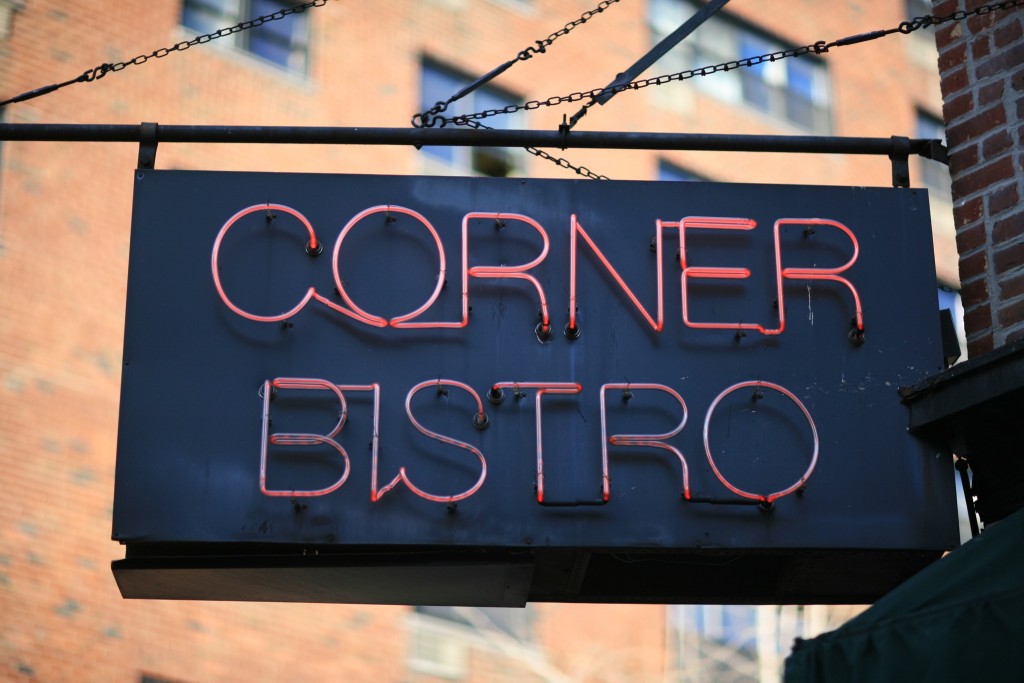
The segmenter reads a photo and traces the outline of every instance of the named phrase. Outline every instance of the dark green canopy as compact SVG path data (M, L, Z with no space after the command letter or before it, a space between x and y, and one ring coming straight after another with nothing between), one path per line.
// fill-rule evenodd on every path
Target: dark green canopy
M873 607L835 631L807 640L797 642L785 665L785 683L860 681L875 683L882 681L1024 681L1024 509L998 522L987 526L983 534L942 558L879 600Z

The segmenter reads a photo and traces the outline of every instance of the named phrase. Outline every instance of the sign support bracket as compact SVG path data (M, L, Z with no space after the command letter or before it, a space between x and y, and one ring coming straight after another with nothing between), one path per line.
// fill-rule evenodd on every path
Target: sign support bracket
M151 122L144 122L140 124L139 135L139 149L137 167L138 170L153 170L155 167L155 162L158 143L159 124Z
M892 136L892 150L889 154L889 157L892 162L892 184L894 188L910 188L909 165L910 139L906 137Z

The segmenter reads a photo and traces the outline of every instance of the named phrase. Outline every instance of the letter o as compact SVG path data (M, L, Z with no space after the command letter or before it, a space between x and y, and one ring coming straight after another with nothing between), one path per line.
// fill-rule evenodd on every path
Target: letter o
M712 402L705 417L703 432L703 437L706 456L715 475L724 486L735 494L744 498L770 503L795 491L802 487L810 476L815 468L819 452L819 438L814 420L805 406L792 392L778 384L764 381L752 380L735 384L722 391ZM814 445L811 461L806 471L795 483L784 489L768 494L762 494L747 492L735 486L726 479L719 470L712 455L709 436L710 421L716 408L725 397L735 391L746 387L767 388L775 390L788 398L799 408L806 418L811 429Z
M439 235L434 227L418 212L404 207L391 205L378 205L364 210L353 217L342 230L335 243L332 261L332 267L335 283L338 293L353 312L367 321L373 321L379 324L393 326L421 315L436 301L444 285L444 275L446 263L443 246ZM357 305L347 293L340 276L338 261L343 240L356 224L370 215L381 212L404 214L412 217L424 225L434 240L438 251L439 263L439 274L434 291L425 303L415 310L387 321L383 318L369 313Z

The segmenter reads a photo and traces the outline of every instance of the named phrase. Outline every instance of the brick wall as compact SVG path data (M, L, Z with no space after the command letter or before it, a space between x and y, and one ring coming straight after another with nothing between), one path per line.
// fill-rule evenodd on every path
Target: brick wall
M1024 209L1020 201L1024 194L1024 130L1020 127L1024 106L1024 7L1016 7L942 25L936 32L953 189L955 219L969 354L977 355L1024 337ZM935 14L941 16L964 10L969 11L988 3L972 0L946 0L935 3Z

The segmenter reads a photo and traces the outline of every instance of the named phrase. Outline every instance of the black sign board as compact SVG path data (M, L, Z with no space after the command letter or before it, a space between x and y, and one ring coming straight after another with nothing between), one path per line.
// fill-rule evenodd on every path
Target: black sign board
M873 598L958 543L950 462L907 433L907 412L896 390L943 369L926 194L923 190L725 184L139 171L135 189L113 535L129 551L114 571L126 597L521 605L525 600L708 602L866 601Z

